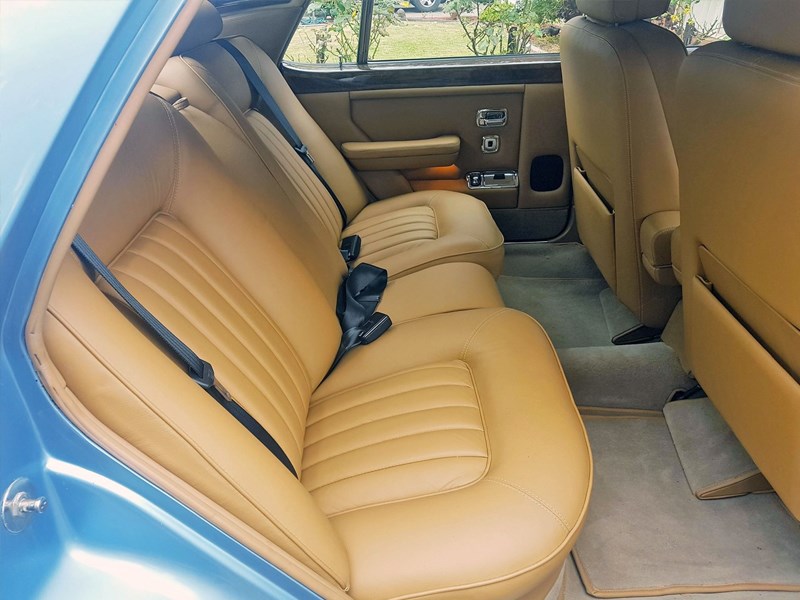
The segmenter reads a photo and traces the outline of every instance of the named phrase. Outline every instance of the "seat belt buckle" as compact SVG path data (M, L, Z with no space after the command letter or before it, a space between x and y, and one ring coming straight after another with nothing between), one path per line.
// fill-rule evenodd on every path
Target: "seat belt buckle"
M375 312L365 321L361 327L361 331L358 338L362 345L366 345L371 343L376 340L391 327L392 322L389 316L383 313Z
M340 251L345 262L349 263L356 259L359 256L361 247L361 239L359 235L351 235L342 239L340 245Z

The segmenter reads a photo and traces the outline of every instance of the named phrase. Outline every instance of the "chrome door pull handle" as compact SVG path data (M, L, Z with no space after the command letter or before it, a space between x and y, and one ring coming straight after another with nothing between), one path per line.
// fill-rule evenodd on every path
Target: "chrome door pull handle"
M503 108L499 109L480 109L477 113L476 122L479 127L503 127L507 122L507 109Z

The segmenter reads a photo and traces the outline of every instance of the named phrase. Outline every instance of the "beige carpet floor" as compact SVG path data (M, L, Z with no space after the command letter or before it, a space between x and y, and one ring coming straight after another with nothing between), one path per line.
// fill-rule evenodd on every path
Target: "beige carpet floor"
M673 350L661 342L627 346L613 346L610 338L636 324L636 318L612 293L584 246L575 243L555 244L507 244L504 271L498 282L501 293L507 305L528 313L542 324L556 347L577 405L623 408L661 409L674 390L691 388L695 383L684 372Z

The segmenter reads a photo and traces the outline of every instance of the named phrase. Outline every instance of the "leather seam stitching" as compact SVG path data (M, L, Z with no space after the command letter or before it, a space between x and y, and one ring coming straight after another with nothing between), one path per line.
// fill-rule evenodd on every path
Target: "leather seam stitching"
M390 277L390 281L407 274L422 270L428 267L457 261L452 260L460 257L475 256L479 257L484 256L502 247L504 243L500 242L497 246L483 250L471 250L459 253L450 254L438 257L393 273Z
M552 507L538 496L529 490L508 481L502 478L491 476L486 478L486 481L494 482L511 488L548 511L557 519L559 523L566 531L570 531L570 526L563 515Z
M173 173L174 173L164 209L167 213L171 213L177 193L181 171L181 146L174 114L165 100L159 98L161 105L167 116L170 126L173 145Z
M423 215L413 216L402 216L407 219L400 223L381 222L362 228L357 228L361 233L363 238L377 237L379 236L394 235L396 230L411 227L429 227L432 231L437 231L435 224L431 220L425 219ZM376 229L381 225L386 225L381 229Z
M382 234L393 229L409 225L429 225L436 231L435 221L432 214L421 213L399 214L393 215L389 213L365 219L364 222L355 222L348 226L348 229L356 229L364 234L365 237L369 236ZM396 222L402 220L401 224Z
M493 462L493 457L491 449L491 444L482 401L477 383L472 370L469 364L464 362L470 377L474 394L480 417L487 457L486 465L483 472L473 483L483 480L489 472Z
M474 486L478 484L482 481L482 477L478 477L472 481L466 483L446 490L442 490L414 495L406 497L380 501L377 501L359 506L349 508L326 514L329 519L367 509L380 506L385 506L409 501L438 496L463 490ZM451 460L459 457L445 457L440 460ZM471 459L480 459L480 457L465 457Z
M448 384L439 384L413 388L380 396L326 415L312 422L310 421L307 423L306 430L313 426L323 422L328 419L345 413L351 410L359 409L370 405L376 402L398 397L407 394L435 388L450 387L463 387L470 388L466 384L450 383Z
M276 378L259 360L255 353L249 349L224 321L211 309L208 303L203 303L193 291L170 271L150 258L138 252L134 249L130 249L128 253L152 264L171 277L178 283L196 300L201 303L215 321L221 325L243 349L248 354L264 369L264 373L270 377L285 397L290 407L290 413L294 415L298 429L302 430L304 426L302 416L295 407L288 394L278 382ZM235 361L231 360L231 362L242 377L251 383L275 410L284 422L285 426L291 431L292 427L279 411L275 407L275 403L269 401L269 393L254 381L254 377L247 375ZM118 272L141 283L174 307L172 303L166 299L165 295L139 276L118 268ZM193 327L213 346L220 349L221 344L212 339L214 335L195 326ZM281 352L276 352L267 341L263 339L259 333L251 327L255 334L274 355L280 356ZM287 369L286 374L294 386L298 397L302 399L303 393L297 387ZM292 435L300 451L302 447L301 441ZM226 298L217 292L220 298L233 308ZM199 269L194 270L205 279ZM146 238L158 243L160 243L152 238ZM206 280L213 288L215 286ZM228 355L220 350L222 354ZM192 267L191 263L186 262ZM234 308L235 312L240 313Z
M302 443L292 431L292 428L289 424L286 418L282 415L280 411L276 410L274 411L281 419L285 427L289 432L291 437L299 450L302 455ZM136 281L152 290L156 294L163 298L163 295L149 284L138 277L130 273L127 273L120 269L116 270L127 277ZM198 333L209 342L209 344L218 348L220 346L210 339L207 333L197 329ZM164 299L169 303L169 300ZM302 424L299 425L302 429ZM275 405L267 400L269 403Z
M310 375L291 344L282 331L274 321L251 296L249 292L231 275L222 263L194 240L181 231L172 224L158 218L157 214L152 221L159 223L185 239L190 243L213 264L214 264L227 279L248 301L258 313L272 328L286 346L297 365L305 377L309 391L312 387ZM142 238L153 240L169 248L161 241L146 235L148 227L142 229L135 239ZM178 223L181 223L177 218L171 215L166 215ZM298 389L298 393L302 396L302 391ZM132 249L132 245L127 250Z
M422 371L443 369L445 368L460 369L464 369L464 367L453 365L452 362L442 362L434 364L411 368L395 373L388 374L377 379L371 380L354 385L321 397L316 401L312 403L312 406L317 406L325 401L356 390L400 376Z
M315 215L329 230L338 241L341 228L336 224L336 219L341 219L337 212L335 216L333 204L326 196L327 192L322 185L318 178L309 176L307 170L302 168L299 158L273 126L267 127L263 121L269 121L257 111L251 109L243 115L253 129L261 131L260 142L267 146L263 136L269 136L273 154L280 152L284 161L276 160L282 169L292 171L287 175L293 175L293 181L304 186L305 190L297 190L298 194L312 209ZM259 118L254 118L252 123L248 118L249 113L255 113ZM309 202L303 191L313 197L314 202Z
M411 242L419 241L424 242L437 240L438 238L433 238L423 237L426 232L420 228L413 228L409 231L396 231L389 233L386 231L380 232L385 235L378 236L378 234L368 234L362 237L362 243L366 245L376 245L382 242L386 242L395 238L403 236L417 235L413 238L407 240ZM416 224L410 223L404 226L409 226L413 227ZM381 249L391 248L394 245L392 244ZM372 237L378 237L376 239L369 239ZM435 227L433 233L436 234Z
M370 420L336 432L318 440L316 443L324 441L334 436L354 431L366 425L370 425L383 422L401 417L437 410L445 409L458 408L478 410L477 406L462 405L458 404L452 404L450 405L442 405L415 410Z
M169 250L178 258L194 269L200 277L216 291L218 286L209 280L202 269L198 269L192 262L182 256L180 252L163 240L147 234L153 223L161 225L186 241L213 265L226 279L245 299L251 306L270 326L274 332L285 345L294 359L297 366L306 377L306 382L310 388L311 384L308 376L301 361L279 327L268 314L266 314L250 295L216 258L189 236L167 221L158 218L158 213L149 225L141 231L132 242L141 239L148 240ZM153 264L168 274L173 275L165 267L149 257L134 249L132 243L126 250L126 254L129 253ZM224 295L217 291L220 298L231 304L229 300ZM302 396L303 392L295 385L297 393ZM174 219L178 222L172 215L166 215L170 220ZM269 346L265 339L260 336L265 345ZM290 368L285 367L288 373ZM243 317L244 322L249 321ZM128 273L129 276L135 276ZM253 326L247 323L255 330Z
M459 359L466 363L466 359L469 348L474 339L487 323L499 316L512 310L504 307L496 311L485 318L482 322L477 325L465 343L459 356Z
M392 220L408 217L414 218L421 217L428 217L432 218L434 210L427 204L422 204L418 205L414 205L397 208L392 211L383 212L373 215L362 216L363 212L349 224L348 228L358 224L368 223L368 226L380 225L386 222L387 217ZM391 199L399 198L402 196L396 196ZM403 194L407 196L411 194Z
M767 68L755 65L751 63L738 59L709 51L706 51L699 54L692 54L693 60L706 59L718 60L722 62L727 62L757 73L764 75L776 80L795 86L800 86L800 78L791 77L784 73ZM770 54L777 54L770 51Z
M383 438L378 441L356 447L336 454L332 454L317 461L309 464L303 464L302 469L304 474L310 469L331 460L334 460L353 453L385 443L433 433L444 433L456 431L478 431L483 432L483 428L467 427L441 427L414 432L387 438ZM306 447L306 450L313 445L321 442L338 434L333 435L318 441ZM359 425L362 426L370 425L373 422L369 422Z
M330 486L335 485L348 480L366 475L377 473L400 467L429 462L440 460L446 460L470 458L485 460L489 457L477 455L460 453L452 456L440 456L397 463L395 463L378 468L347 476L325 484L312 488L307 488L310 494ZM400 501L405 501L405 498Z
M157 222L191 244L196 250L211 262L232 286L243 296L246 301L264 320L284 345L294 359L296 366L306 378L306 382L310 389L311 383L302 363L291 345L275 322L261 308L218 261L201 246L180 230L161 220L156 219ZM200 269L164 240L148 235L145 230L135 239L146 239L171 251L174 255L195 270L199 277L209 285L215 293L231 307L235 308L229 298L218 291L218 286L207 278L204 270ZM152 258L131 247L127 252L153 264L171 276L180 283L180 279ZM236 310L236 312L266 346L273 350L272 345L258 331L240 311ZM291 376L289 366L285 364L281 355L279 362L291 379L298 396L303 396L303 391L296 384ZM190 291L188 287L181 283L186 290ZM298 413L298 418L302 417Z
M180 56L183 62L195 75L215 98L229 116L236 126L244 141L255 153L270 175L287 197L293 197L282 183L283 177L277 177L268 163L268 161L263 157L256 144L247 133L239 119L233 112L226 102L222 99L214 88L203 75L200 74L197 69L182 56ZM213 74L200 63L198 61L198 68L204 72L210 80L214 80ZM245 114L239 110L243 119ZM282 166L278 164L279 170ZM205 111L200 111L206 114Z

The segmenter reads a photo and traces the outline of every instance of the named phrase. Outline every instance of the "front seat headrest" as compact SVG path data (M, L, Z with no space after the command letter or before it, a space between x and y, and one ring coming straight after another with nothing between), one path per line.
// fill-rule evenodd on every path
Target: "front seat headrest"
M723 16L723 24L726 34L735 41L775 52L796 56L800 56L800 0L725 0Z
M610 24L621 24L659 16L668 10L669 0L577 0L577 8L585 15L594 20Z

